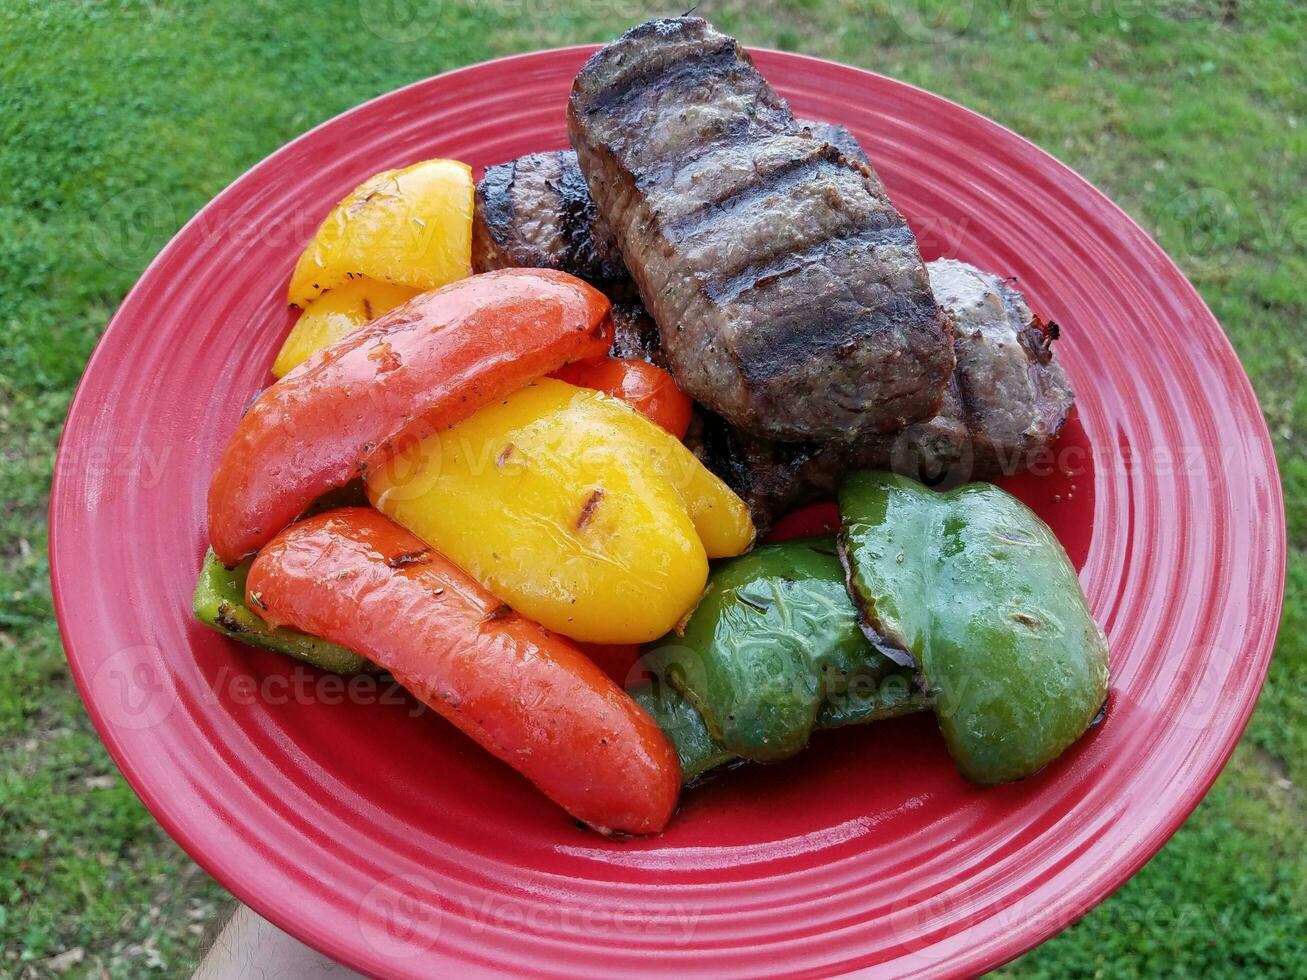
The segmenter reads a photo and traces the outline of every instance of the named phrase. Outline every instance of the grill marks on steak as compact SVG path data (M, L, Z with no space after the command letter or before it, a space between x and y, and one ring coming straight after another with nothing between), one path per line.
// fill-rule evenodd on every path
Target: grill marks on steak
M685 391L747 431L771 439L847 440L933 416L940 405L953 360L950 321L935 304L915 242L869 167L801 125L732 39L714 31L700 18L677 18L641 24L591 58L575 81L569 107L569 130L593 196L659 329L667 359Z
M511 267L555 268L572 273L604 289L617 302L639 300L611 232L593 204L574 151L570 150L536 153L488 168L476 189L472 262L474 271L482 272ZM827 122L800 120L811 141L833 145L850 158L871 165L853 134L843 126Z
M480 273L510 267L550 268L568 272L604 290L613 301L614 342L612 356L642 359L666 368L657 327L641 304L605 223L596 211L572 150L531 154L487 169L476 188L472 256L473 271Z
M832 496L847 468L888 468L942 486L1024 470L1057 437L1073 405L1073 393L1050 348L1056 333L1031 312L1020 292L1009 282L954 260L938 260L926 266L934 296L957 322L956 365L937 416L894 432L862 438L849 447L806 442L780 444L751 436L712 413L698 410L686 442L749 503L760 528L802 503ZM559 268L595 282L614 296L615 356L644 358L665 367L657 328L638 301L606 224L589 201L574 151L535 154L489 169L478 186L473 261L477 272L514 265ZM807 140L787 169L793 172L831 158L826 143L867 166L868 179L881 186L861 148L848 129L829 123L807 121L799 123ZM734 177L715 184L715 200L702 191L676 212L687 230L719 210L758 200L747 181ZM729 170L733 155L719 151L698 157L691 174L712 175L715 165ZM784 179L786 167L781 166L774 177Z

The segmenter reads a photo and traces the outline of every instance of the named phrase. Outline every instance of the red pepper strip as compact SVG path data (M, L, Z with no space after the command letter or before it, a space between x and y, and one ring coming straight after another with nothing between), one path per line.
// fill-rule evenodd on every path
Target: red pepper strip
M625 689L641 656L641 646L637 644L603 644L575 641L580 650L608 676Z
M509 269L472 277L418 297L319 352L264 392L242 419L226 447L210 487L208 501L209 535L214 552L229 567L255 552L325 492L384 462L399 447L466 418L479 408L572 361L601 354L613 340L608 299L573 276L551 270Z
M254 560L247 579L247 603L270 624L287 625L346 647L390 671L399 683L497 757L514 767L571 815L603 832L654 833L663 829L675 808L681 782L677 755L659 726L571 642L518 615L418 538L368 508L342 508L293 524L265 546Z
M576 362L554 373L553 377L574 385L598 390L623 400L679 439L685 435L691 419L692 400L679 389L670 373L645 361L604 357Z

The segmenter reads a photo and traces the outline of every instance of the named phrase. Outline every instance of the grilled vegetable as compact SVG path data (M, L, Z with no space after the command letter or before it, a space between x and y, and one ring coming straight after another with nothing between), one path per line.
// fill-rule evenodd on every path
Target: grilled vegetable
M1069 560L1049 528L1016 498L989 484L971 484L940 495L908 479L884 473L860 472L848 476L840 490L841 550L866 629L885 642L903 648L915 658L950 751L965 776L980 784L992 784L1022 778L1042 768L1081 736L1099 712L1107 696L1108 664L1106 637L1093 620Z
M419 290L360 277L334 288L309 302L289 333L272 367L272 374L279 379L314 354L365 324L397 307L418 294Z
M359 277L422 290L434 289L469 275L474 188L470 167L454 160L428 160L403 169L383 171L364 182L333 209L299 258L290 283L289 302L302 307L322 293Z
M406 444L470 416L475 410L572 361L602 355L612 342L609 302L601 293L571 276L545 270L506 270L469 278L419 297L342 339L266 390L245 414L226 447L210 487L208 502L209 535L214 552L229 567L253 553L326 491L370 470Z
M664 676L656 676L651 682L634 684L628 688L631 697L654 718L676 749L684 786L691 786L712 770L746 761L726 748L714 738L700 713L682 693ZM929 699L913 686L911 676L899 670L887 676L873 689L865 693L845 692L824 703L818 715L818 728L827 729L875 722L931 709Z
M199 621L225 635L245 643L282 653L327 671L342 674L355 674L368 670L372 665L351 651L324 640L291 629L271 627L248 608L245 601L245 585L250 563L245 561L232 569L226 569L210 550L205 556L193 599L193 611Z
M580 387L591 388L619 398L679 439L685 435L690 423L693 403L676 385L675 381L667 371L644 360L606 357L574 363L555 373L554 377Z
M740 760L738 756L732 753L715 740L705 724L701 715L679 691L664 681L637 685L629 689L630 695L657 723L676 750L683 785L691 785L711 770Z
M248 604L272 626L289 625L356 650L391 672L400 684L496 756L516 768L573 816L603 832L655 833L664 827L676 804L681 781L674 751L654 721L573 645L513 612L427 544L368 508L345 508L297 522L263 548L250 569L247 585Z
M423 439L414 452L400 454L367 475L368 496L376 507L444 553L514 609L567 636L598 643L641 643L661 636L691 610L703 590L709 558L738 554L751 546L754 535L746 507L679 442L621 401L551 379L540 379L456 425Z
M884 681L897 674L889 689L893 706L910 693L910 676L870 644L860 629L856 610L846 590L843 571L832 539L821 538L761 546L748 555L720 565L711 577L703 597L681 633L663 638L647 661L699 711L709 732L730 754L757 761L776 761L802 751L824 713L831 726L879 711Z

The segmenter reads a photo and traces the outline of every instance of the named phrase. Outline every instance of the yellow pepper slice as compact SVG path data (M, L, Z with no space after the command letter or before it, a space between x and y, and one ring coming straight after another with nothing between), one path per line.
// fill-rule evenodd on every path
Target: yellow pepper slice
M751 547L755 533L746 505L678 440L618 399L551 379L542 379L450 428L400 450L386 465L367 475L367 492L374 506L440 551L515 609L551 629L580 640L602 643L638 643L661 637L694 608L707 582L707 559L738 554Z
M280 378L315 353L373 319L397 307L420 293L420 289L360 278L331 289L309 302L287 336L272 368L273 376Z
M458 161L437 159L422 162L404 169L384 171L367 180L333 209L299 258L289 288L289 303L302 307L323 292L360 276L426 291L467 276L470 268L474 184L470 167Z

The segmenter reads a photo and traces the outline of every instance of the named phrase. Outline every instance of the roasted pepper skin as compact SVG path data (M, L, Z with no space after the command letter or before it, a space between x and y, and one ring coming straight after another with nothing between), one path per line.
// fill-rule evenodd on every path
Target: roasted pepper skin
M701 715L711 736L730 754L754 761L774 761L794 755L805 747L813 730L824 720L832 726L879 715L882 684L903 670L874 648L862 633L832 538L813 538L760 546L749 554L717 565L701 600L679 635L666 636L647 657L650 667L681 693ZM895 678L893 705L907 699L911 689L910 677Z
M551 378L533 382L461 423L422 440L414 453L402 453L367 475L368 496L375 507L438 549L511 606L546 627L581 641L604 644L643 643L661 636L688 614L702 593L710 558L737 554L751 546L755 534L746 506L679 441L619 400Z
M289 625L356 650L391 673L400 684L503 761L516 768L574 817L603 832L652 833L662 830L676 805L681 780L675 751L650 716L572 644L515 613L424 542L368 508L346 508L311 517L288 528L262 549L249 569L246 603L271 625Z
M555 373L554 377L579 387L595 389L622 400L679 439L684 437L691 420L693 402L677 386L671 374L662 368L642 360L605 357L574 363Z
M244 415L223 452L208 494L208 526L213 551L229 567L256 551L321 495L376 467L405 444L470 416L476 409L576 360L601 355L613 340L609 300L592 287L564 273L537 269L508 269L473 277L422 295L314 355L264 392Z
M193 612L200 622L235 640L288 655L325 671L347 675L360 673L373 669L368 661L349 650L316 637L285 628L273 628L249 609L245 601L245 587L250 563L246 560L232 569L226 569L211 551L205 556L193 599Z
M1073 567L1052 531L1020 501L991 484L970 484L942 495L894 474L865 472L848 475L839 493L841 553L867 629L909 651L916 660L952 756L967 779L986 785L1019 779L1037 771L1077 740L1100 712L1108 691L1108 650L1105 635L1092 619Z

